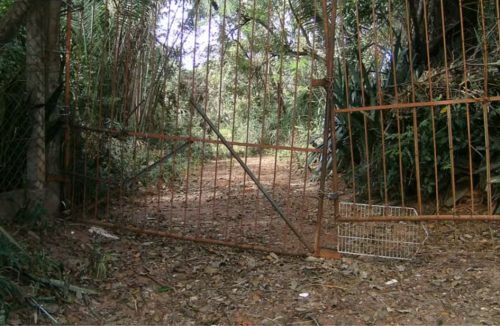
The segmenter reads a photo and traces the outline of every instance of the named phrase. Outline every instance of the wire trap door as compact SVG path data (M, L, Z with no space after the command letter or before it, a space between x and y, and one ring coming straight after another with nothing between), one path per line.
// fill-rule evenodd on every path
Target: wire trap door
M414 208L379 205L373 205L345 202L341 202L339 206L341 217L359 218L359 222L339 223L337 226L337 249L339 253L367 256L371 256L384 258L409 260L413 259L420 250L428 237L428 232L424 224L420 222L363 222L363 218L378 216L416 216L417 212Z

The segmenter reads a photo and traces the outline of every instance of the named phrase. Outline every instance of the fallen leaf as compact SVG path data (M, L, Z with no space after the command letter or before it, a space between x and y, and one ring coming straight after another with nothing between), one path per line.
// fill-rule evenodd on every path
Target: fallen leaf
M385 285L393 285L399 282L395 279L392 279L390 280L386 282L385 281Z
M205 267L204 272L210 275L216 274L218 271L218 269L210 265L209 265Z

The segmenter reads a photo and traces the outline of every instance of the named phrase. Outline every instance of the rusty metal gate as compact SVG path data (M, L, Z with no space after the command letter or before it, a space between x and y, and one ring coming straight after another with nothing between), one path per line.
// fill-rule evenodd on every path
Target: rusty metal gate
M71 142L67 142L66 170L72 179L67 181L66 196L74 216L93 224L174 238L294 254L312 254L336 257L338 223L349 222L447 220L497 220L498 155L499 89L500 11L498 1L364 1L313 1L307 4L290 1L213 1L191 2L182 0L143 4L132 1L96 4L74 10L68 24L73 44L69 65L76 82L71 86L72 116ZM356 214L356 208L342 213L346 203L352 207L397 207L401 210L382 209L379 213ZM107 19L107 30L94 30L93 20ZM403 208L415 207L420 215L401 214ZM97 49L104 49L107 55L96 57Z

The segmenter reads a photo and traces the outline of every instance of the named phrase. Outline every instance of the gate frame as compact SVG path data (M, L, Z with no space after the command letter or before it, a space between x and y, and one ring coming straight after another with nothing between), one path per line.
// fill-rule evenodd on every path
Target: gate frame
M321 0L322 12L324 18L324 28L326 55L326 77L322 79L312 79L310 87L324 87L326 94L324 121L322 157L327 158L329 149L332 153L333 169L331 192L325 188L328 175L326 158L321 161L317 212L313 246L303 238L301 234L266 190L255 175L234 150L230 142L228 142L203 110L194 100L190 98L190 104L217 135L220 140L238 162L291 231L310 253L318 257L329 258L339 258L340 254L335 250L321 247L322 226L325 213L325 198L334 201L333 222L376 222L419 221L500 221L500 215L472 215L462 216L436 214L438 215L400 216L374 216L361 219L357 218L339 216L339 184L337 166L337 145L335 132L336 128L336 115L340 112L361 112L379 110L410 108L469 103L482 103L486 105L492 101L500 101L500 96L489 97L474 99L455 99L432 102L404 103L346 108L340 109L336 107L336 98L333 92L335 43L337 8L337 0L332 0L330 13L328 10L327 0ZM81 214L75 217L80 222L85 224L98 225L114 229L141 234L146 234L182 240L211 244L215 244L289 255L304 255L287 251L279 251L261 246L227 241L184 236L160 231L120 225L90 219L83 219ZM68 178L73 176L69 170L71 158L70 139L72 127L68 118L65 122L64 136L65 140L64 157L64 164L66 172L63 191L67 194L71 192L71 183ZM70 106L70 88L69 71L71 55L71 28L66 34L66 81L65 104L69 114ZM155 138L194 141L189 137L181 137L158 135ZM113 132L110 130L101 130L94 128L75 126L79 129L100 132ZM68 27L71 23L71 10L68 10ZM89 204L91 208L97 207L98 201ZM128 132L129 136L138 133ZM206 143L215 141L202 140ZM330 135L332 140L328 147ZM291 151L299 149L290 147ZM83 214L87 211L84 207Z

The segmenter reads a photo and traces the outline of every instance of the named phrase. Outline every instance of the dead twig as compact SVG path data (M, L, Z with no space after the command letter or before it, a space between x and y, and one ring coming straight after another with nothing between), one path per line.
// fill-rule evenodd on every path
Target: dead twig
M328 288L333 288L340 289L344 291L348 291L348 289L343 287L330 284L318 284L318 285Z
M68 290L76 293L77 294L86 294L97 295L98 293L97 291L90 289L82 288L74 285L68 284L68 283L61 280L55 279L48 279L38 278L30 275L30 278L40 283L41 283L58 288L63 289L68 289Z
M306 318L309 319L314 322L316 326L320 326L320 324L315 317L310 314L308 314L307 313Z
M46 316L54 324L59 324L59 323L48 311L33 298L29 298L28 301L32 306L36 308Z
M0 233L3 234L4 237L18 249L22 251L23 250L22 248L12 236L1 226L0 227Z

